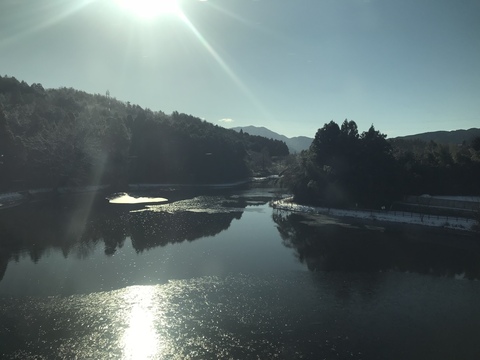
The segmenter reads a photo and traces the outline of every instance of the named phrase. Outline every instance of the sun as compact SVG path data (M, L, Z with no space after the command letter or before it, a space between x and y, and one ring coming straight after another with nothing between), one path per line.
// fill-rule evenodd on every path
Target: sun
M132 14L142 18L146 18L146 19L168 14L180 15L181 11L177 0L115 0L121 7Z

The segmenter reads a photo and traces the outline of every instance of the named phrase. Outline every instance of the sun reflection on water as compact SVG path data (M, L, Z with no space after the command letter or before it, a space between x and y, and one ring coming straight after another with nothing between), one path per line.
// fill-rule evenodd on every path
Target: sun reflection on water
M126 322L127 327L122 338L123 353L125 359L148 359L161 358L162 348L162 340L156 329L155 322L157 314L157 306L154 300L155 296L155 289L151 286L135 286L128 289L123 300L129 305L129 313L126 314Z

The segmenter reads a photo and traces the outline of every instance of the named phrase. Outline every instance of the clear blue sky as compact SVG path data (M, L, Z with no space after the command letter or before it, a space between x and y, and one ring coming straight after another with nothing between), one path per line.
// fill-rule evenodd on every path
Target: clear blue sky
M362 132L372 124L390 137L429 131L480 127L480 0L178 0L179 11L154 15L156 10L124 5L118 0L1 0L0 5L0 73L31 83L40 83L49 88L64 86L101 94L109 90L112 96L153 110L185 112L226 127L251 125L264 126L287 136L305 135L313 137L317 129L330 120L341 122L346 118L356 121ZM136 0L148 6L152 0Z

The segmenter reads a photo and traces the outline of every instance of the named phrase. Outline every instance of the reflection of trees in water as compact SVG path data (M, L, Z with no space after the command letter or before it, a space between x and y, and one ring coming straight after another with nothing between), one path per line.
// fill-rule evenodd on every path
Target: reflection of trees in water
M288 214L281 212L275 212L273 216L284 245L293 249L298 259L312 271L382 272L387 271L411 272L440 276L448 276L463 275L470 279L480 279L480 248L473 238L466 235L439 232L431 229L403 228L399 226L382 230L372 230L364 225L350 226L330 223L313 225L308 223L307 218L297 214Z
M17 260L27 253L33 262L37 262L47 250L53 249L62 252L65 258L72 254L81 259L89 257L100 242L104 243L106 255L111 255L123 246L127 237L131 237L133 247L138 252L175 242L190 241L207 236L213 236L228 228L233 219L239 219L242 214L241 209L247 205L239 200L234 209L215 213L180 211L175 213L157 212L128 212L128 207L112 206L101 199L92 205L93 198L88 201L62 201L34 203L5 210L0 213L0 281L3 276L10 260Z
M122 248L127 237L131 237L132 247L139 252L160 246L164 246L170 243L176 243L186 241L191 241L208 236L213 236L228 228L234 218L239 219L242 212L224 213L216 213L192 212L186 211L173 213L159 212L123 212L114 211L103 213L87 230L84 237L82 246L86 246L90 243L105 242L105 255L113 255L117 249Z
M208 213L182 212L173 214L167 213L141 213L136 216L132 216L130 224L132 244L136 251L138 252L159 246L164 246L170 243L174 243L195 240L201 237L213 236L229 228L231 222L234 218L239 219L241 216L241 212L227 213L216 213L212 214Z
M37 262L42 257L46 250L52 248L61 251L66 258L81 238L87 224L90 208L87 203L72 208L70 202L43 202L35 203L4 210L0 214L0 248L3 253L8 253L8 258L17 260L23 255L27 254L33 262Z
M95 217L91 217L88 226L85 230L83 235L82 240L79 244L79 250L83 251L85 254L82 258L88 257L89 253L94 251L96 245L100 242L104 243L106 255L113 255L118 248L122 248L126 239L129 234L128 227L128 212L122 211L115 211L107 206L105 206L96 211Z

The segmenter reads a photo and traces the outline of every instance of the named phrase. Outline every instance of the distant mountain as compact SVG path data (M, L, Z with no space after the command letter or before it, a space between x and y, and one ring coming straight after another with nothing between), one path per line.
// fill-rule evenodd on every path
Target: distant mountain
M480 128L473 128L466 130L440 131L422 133L418 134L399 137L393 139L414 140L420 140L428 142L433 141L437 143L446 144L460 144L464 141L468 143L474 138L480 136Z
M433 141L440 144L460 144L464 141L470 143L473 138L480 136L480 128L472 128L467 130L439 131L429 132L404 136L392 138L389 140L421 140L426 142ZM283 135L279 134L264 127L250 126L243 127L235 127L231 129L239 132L242 130L252 135L262 136L271 139L284 141L287 145L291 153L298 153L309 148L313 140L314 139L305 136L301 136L289 138Z
M248 126L243 127L235 127L231 129L240 132L240 130L251 135L256 135L265 137L271 139L283 141L285 142L289 149L290 153L298 153L309 148L313 140L314 139L305 136L301 136L289 138L285 136L272 131L264 127Z

